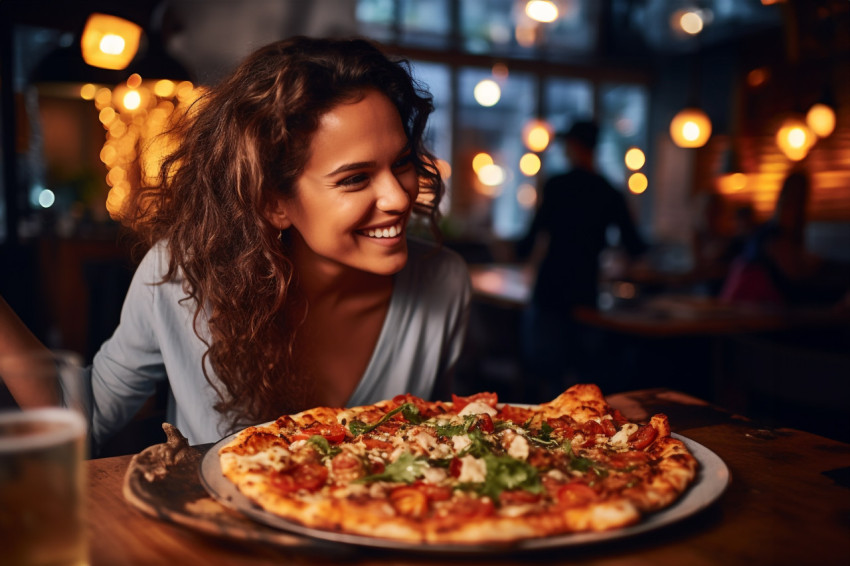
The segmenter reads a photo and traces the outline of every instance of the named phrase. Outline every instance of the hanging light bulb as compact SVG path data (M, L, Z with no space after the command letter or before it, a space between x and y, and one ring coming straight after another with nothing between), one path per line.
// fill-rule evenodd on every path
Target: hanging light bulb
M670 134L675 144L680 147L685 148L695 148L702 147L708 140L711 134L712 127L711 122L707 115L701 109L690 107L692 108L685 108L675 115L670 124Z
M823 103L815 103L809 110L806 116L806 123L809 127L818 137L823 138L828 137L834 131L836 124L836 118L834 110L828 105Z
M533 20L543 23L550 23L556 20L559 14L558 9L554 2L547 0L532 0L526 3L525 11L526 15Z
M809 151L816 141L816 137L803 118L795 115L788 118L782 123L776 135L776 142L778 146L788 158L794 161L799 161L806 157Z
M97 13L93 13L87 20L81 36L81 50L84 61L89 65L96 67L115 70L122 70L128 66L137 53L143 28L132 22L115 16Z

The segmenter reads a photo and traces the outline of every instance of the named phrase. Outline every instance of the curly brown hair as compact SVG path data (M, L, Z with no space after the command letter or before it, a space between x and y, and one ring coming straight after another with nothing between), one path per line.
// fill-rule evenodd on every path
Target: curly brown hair
M167 243L171 259L164 281L182 280L189 299L195 304L194 330L207 346L202 368L208 382L215 387L220 398L214 407L234 425L258 422L303 408L307 386L292 373L293 339L301 320L282 313L291 312L293 264L275 226L266 217L269 205L281 196L290 196L309 156L310 142L322 116L339 104L356 101L372 88L386 95L398 109L420 180L420 194L413 211L428 220L435 234L439 204L444 187L434 156L424 147L426 121L433 108L431 95L412 78L408 61L389 59L376 44L362 39L322 39L295 37L268 45L248 57L229 78L211 89L179 120L172 131L180 141L175 151L163 161L157 186L141 187L129 199L124 221L140 235L147 248L162 240ZM208 365L215 371L223 390L209 374ZM207 334L199 323L204 319L209 326Z

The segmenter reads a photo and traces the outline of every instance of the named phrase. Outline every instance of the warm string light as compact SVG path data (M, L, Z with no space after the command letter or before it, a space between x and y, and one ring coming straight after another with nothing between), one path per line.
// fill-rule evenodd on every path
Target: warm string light
M112 218L118 220L123 219L125 202L133 188L152 182L158 174L158 168L164 158L173 148L174 140L165 134L175 112L183 112L200 96L200 92L189 80L176 84L171 81L145 81L139 74L134 74L113 89L101 88L92 94L90 89L81 90L81 98L93 100L99 112L98 117L106 132L106 140L100 152L100 158L107 168L106 182L111 187L107 196L106 208Z
M114 70L121 70L127 67L136 55L142 35L142 28L133 22L118 17L105 14L95 13L89 16L83 30L80 43L82 55L85 62L91 66Z

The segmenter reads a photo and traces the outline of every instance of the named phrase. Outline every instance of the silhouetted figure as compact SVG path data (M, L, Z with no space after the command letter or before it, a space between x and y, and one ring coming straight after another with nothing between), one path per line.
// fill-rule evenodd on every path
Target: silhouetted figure
M572 314L577 306L596 308L600 268L599 261L600 252L607 246L606 231L611 225L619 228L621 245L632 257L643 253L647 247L634 225L624 195L595 171L595 152L598 130L594 123L581 121L574 124L564 136L566 153L572 166L571 171L551 177L543 187L541 204L527 234L517 245L518 257L527 257L533 248L543 240L546 247L534 287L530 304L524 316L523 349L527 370L542 381L545 393L560 392L570 379L566 377L570 370L580 371L589 346L586 342L589 336L578 329Z

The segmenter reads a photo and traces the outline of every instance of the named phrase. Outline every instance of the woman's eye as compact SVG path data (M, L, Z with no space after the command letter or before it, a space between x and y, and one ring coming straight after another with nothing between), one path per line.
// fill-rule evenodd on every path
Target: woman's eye
M360 174L353 175L345 178L338 182L338 185L346 187L351 187L359 185L365 183L368 179L368 175L360 173Z

